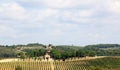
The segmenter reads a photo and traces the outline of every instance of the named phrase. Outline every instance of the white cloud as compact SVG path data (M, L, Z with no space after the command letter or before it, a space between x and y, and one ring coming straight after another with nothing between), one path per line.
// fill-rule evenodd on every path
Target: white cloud
M115 39L119 38L120 32L119 34L120 28L119 30L120 22L120 15L119 17L120 11L120 1L118 0L13 0L11 1L2 3L1 1L0 6L0 36L1 38L8 37L12 39L12 38L18 40L20 39L21 41L26 40L28 41L28 37L30 41L39 41L44 40L44 42L53 39L55 40L60 39L61 41L58 40L57 42L62 43L63 40L66 39L67 42L75 42L72 40L78 41L78 42L83 40L84 42L88 41L93 43L97 41L104 41L105 38L108 42L110 39L115 41ZM70 38L69 41L66 38Z
M0 37L11 36L9 35L13 36L15 32L16 31L12 28L8 26L0 24Z
M79 10L77 14L76 12L76 16L83 17L83 18L86 17L92 17L94 13L93 10Z
M49 31L48 35L51 34L49 35L55 36L59 36L64 35L64 31L60 30L61 29L57 29L55 30Z
M56 7L57 8L70 6L72 5L72 2L68 0L44 0L43 2L44 4L49 6L52 7Z
M110 6L109 10L114 13L119 14L120 14L120 0L118 1L113 1L110 5Z
M20 2L29 3L33 4L34 6L34 3L40 6L43 5L41 6L45 6L51 8L73 8L74 6L74 8L78 6L82 6L89 5L90 6L96 3L98 1L94 0L90 1L92 0L20 0Z
M28 14L32 15L31 16L31 20L39 22L37 21L44 21L48 18L52 18L52 17L56 18L59 13L58 14L58 10L54 9L53 9L47 8L49 9L36 10Z
M99 6L98 9L103 10L105 12L113 14L118 14L116 15L120 14L120 0L100 0L100 4L99 2L98 5L95 6Z
M82 10L79 9L77 10L73 10L75 11L70 10L66 10L61 12L62 14L61 13L61 18L67 21L67 20L75 22L82 23L88 22L92 20L93 21L92 17L96 16L96 11L95 11L92 9L80 9Z
M26 17L25 9L19 5L19 4L15 2L10 2L12 3L4 3L0 5L0 14L3 19L8 19L21 20L25 19Z

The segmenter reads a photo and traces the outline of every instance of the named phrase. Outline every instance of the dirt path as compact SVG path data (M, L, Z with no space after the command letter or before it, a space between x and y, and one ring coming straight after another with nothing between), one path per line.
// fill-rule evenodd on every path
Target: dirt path
M53 62L50 62L51 66L51 69L54 70L54 66Z
M20 60L16 58L12 58L10 59L2 59L1 58L0 63L3 62L12 62Z

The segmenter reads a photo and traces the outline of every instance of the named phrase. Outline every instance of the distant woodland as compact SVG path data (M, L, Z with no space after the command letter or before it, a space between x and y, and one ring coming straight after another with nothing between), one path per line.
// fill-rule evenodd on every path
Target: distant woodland
M62 59L64 60L68 58L77 57L83 57L90 56L88 57L101 56L120 56L120 45L118 44L102 44L90 45L84 46L80 47L82 46L77 46L61 45L55 46L51 44L48 44L52 46L51 53L50 55L53 56L51 57L57 60ZM46 47L47 49L46 45L41 44L37 43L29 43L31 44L23 45L10 45L12 46L4 45L0 45L0 58L21 58L23 59L28 58L39 57L44 55L46 51Z

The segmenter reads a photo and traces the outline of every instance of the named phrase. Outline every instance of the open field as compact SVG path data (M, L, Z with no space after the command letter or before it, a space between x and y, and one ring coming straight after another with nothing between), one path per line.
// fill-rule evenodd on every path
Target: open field
M76 61L76 60L92 60L92 59L104 58L108 56L97 56L97 57L82 57L83 58L79 57L79 58L74 57L74 58L69 58L69 59L66 59L66 61ZM20 59L20 58L7 58L7 59L2 59L0 61L1 64L2 62L17 62L17 61L23 61L23 59ZM31 59L24 59L24 61L32 61L33 62L33 61L45 61L45 60L35 60L31 58ZM54 61L53 59L51 61ZM62 60L60 60L61 62ZM50 61L50 60L49 60Z
M64 61L66 62L62 61L48 62L39 62L41 61L37 62L33 61L33 62L24 61L14 62L4 62L0 63L0 70L15 70L15 67L16 69L18 65L19 66L23 69L21 70L120 70L120 58L118 57L105 57L101 58L92 59L80 60L74 60Z

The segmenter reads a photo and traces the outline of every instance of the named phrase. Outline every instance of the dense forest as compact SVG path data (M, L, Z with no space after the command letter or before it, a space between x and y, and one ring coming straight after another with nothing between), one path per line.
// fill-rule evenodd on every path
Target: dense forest
M75 46L63 45L54 46L51 44L49 45L51 45L53 49L51 50L51 54L52 58L57 59L62 59L64 60L68 58L77 57L84 57L88 56L92 57L97 56L120 56L120 45L118 44L101 44L93 45L81 46L83 47L79 46ZM46 51L46 45L41 44L37 43L29 43L31 44L23 45L10 45L12 46L5 45L7 46L3 45L0 45L0 58L17 58L15 57L24 58L22 59L26 58L39 57L44 55Z

